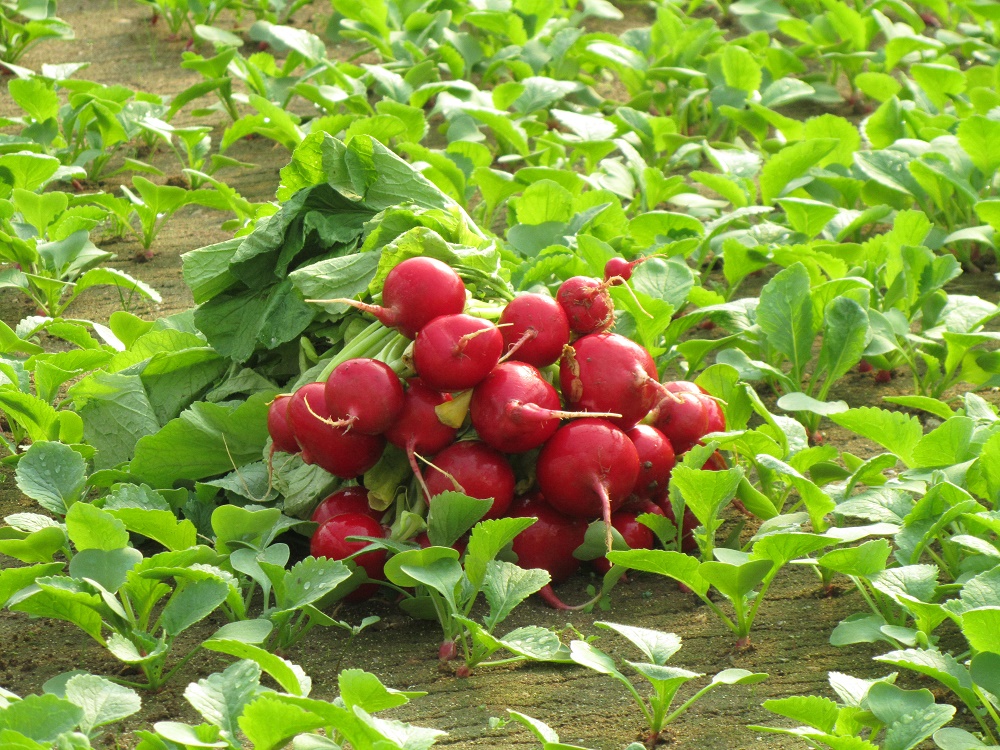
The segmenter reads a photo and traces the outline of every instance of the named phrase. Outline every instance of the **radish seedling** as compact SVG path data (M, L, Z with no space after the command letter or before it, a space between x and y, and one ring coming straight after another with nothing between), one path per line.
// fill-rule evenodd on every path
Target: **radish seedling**
M707 685L699 690L673 711L669 713L677 692L686 682L703 677L703 674L667 665L668 660L681 648L681 638L675 634L606 622L596 622L595 626L621 634L641 651L647 661L639 662L625 661L630 667L651 683L653 690L647 702L624 674L620 672L613 659L587 641L575 640L570 644L571 657L575 663L614 678L626 687L638 706L646 722L649 733L647 740L650 746L656 744L663 729L682 715L696 702L709 692L723 685L756 684L768 678L767 673L755 673L742 669L727 669L717 673Z

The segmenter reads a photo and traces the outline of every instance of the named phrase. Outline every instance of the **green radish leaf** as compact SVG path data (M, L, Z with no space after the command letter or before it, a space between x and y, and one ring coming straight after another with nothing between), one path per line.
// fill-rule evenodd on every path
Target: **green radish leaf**
M450 547L433 546L428 548L408 550L395 554L387 560L384 570L387 580L396 585L409 588L419 585L420 580L409 575L405 568L411 568L428 567L442 560L452 560L456 565L459 557L458 551Z
M908 466L914 466L913 450L923 437L923 430L919 420L915 417L899 412L892 412L872 407L860 407L829 417L837 424L873 441L894 453Z
M66 515L67 536L78 550L94 549L105 550L114 550L127 547L129 543L129 536L125 525L110 513L87 503L80 502L71 506Z
M787 698L765 700L762 705L766 710L784 717L827 733L833 733L841 710L833 700L817 696L796 696Z
M783 410L797 412L803 411L828 416L845 412L850 408L845 401L821 401L800 392L786 393L777 400L777 406Z
M458 589L464 577L464 572L461 565L456 559L448 557L441 557L427 564L415 564L411 561L407 561L399 565L399 571L417 583L432 589L441 594L449 606L452 613L459 612L456 598ZM432 547L427 549L436 549Z
M84 718L84 710L67 700L51 695L29 695L19 701L12 702L0 711L0 729L16 732L32 740L50 746L63 734L72 732Z
M227 598L230 588L226 582L215 578L206 578L201 580L189 581L175 591L165 606L160 616L160 622L167 635L175 636L206 617L218 608Z
M822 344L816 366L815 373L825 372L825 386L837 381L859 362L869 340L869 322L867 312L855 301L847 297L838 297L827 305L824 315Z
M316 730L331 723L327 717L269 695L265 694L248 703L238 721L240 728L255 748L274 750L285 747L295 736Z
M436 495L431 501L427 518L428 536L432 545L441 546L451 546L479 521L489 510L492 505L492 499L478 499L470 497L458 491L448 491Z
M65 548L67 543L66 530L61 526L49 526L26 534L12 529L0 529L0 553L10 556L26 563L43 563L52 562L54 555Z
M81 498L86 482L85 462L81 455L67 445L57 442L35 442L19 460L15 474L18 489L46 509L58 515L65 515L68 509Z
M731 668L721 671L713 676L711 683L714 685L757 684L767 679L769 675L765 673L753 673L748 670L737 668Z
M651 550L628 550L626 551L611 551L607 556L609 561L616 565L621 565L627 568L667 576L684 584L701 597L708 592L709 584L699 573L699 561L695 558L677 551Z
M629 640L641 651L651 663L663 666L681 648L682 642L680 637L676 634L607 622L597 621L595 625L602 628L615 631Z
M970 676L975 685L997 697L1000 697L1000 652L982 652L973 657L970 663Z
M773 562L768 559L751 561L738 565L715 561L708 561L700 564L697 573L721 593L733 602L738 602L746 598L764 579L773 567Z
M284 690L296 696L307 696L311 689L311 680L300 667L260 647L239 641L224 639L211 639L203 643L204 648L255 662L262 669L275 679Z
M213 674L206 678L190 683L184 693L184 697L202 716L205 720L220 728L222 737L232 742L236 742L239 729L238 720L246 705L253 699L260 687L261 667L251 660L241 660L226 668L223 672Z
M935 704L902 716L888 726L882 744L883 750L911 750L920 744L952 719L956 711L955 706Z
M985 175L992 175L1000 165L1000 123L979 115L974 115L959 122L957 133L959 143L979 170Z
M421 697L427 693L419 691L401 691L386 687L375 675L360 669L344 669L338 675L338 684L341 698L348 708L357 706L371 713L390 709L407 704L412 698Z
M584 641L575 640L570 643L570 651L573 662L602 674L608 675L625 684L629 684L627 679L617 668L612 658L592 645Z
M142 535L159 543L169 550L180 550L195 546L197 542L197 529L189 519L178 520L172 511L147 508L120 508L107 511L115 518L123 523L128 531Z
M273 581L276 613L293 612L313 603L334 590L342 583L351 577L352 572L342 561L323 558L307 557L296 564L286 571L282 569L280 580Z
M684 498L686 504L702 525L713 530L719 511L735 497L738 487L744 476L743 470L739 467L718 471L692 469L686 466L676 466L671 476L671 485L676 488Z
M775 571L794 559L808 555L836 542L828 537L816 534L798 533L775 533L762 537L755 542L751 550L751 559L758 560L770 560L774 565Z
M757 321L771 346L790 360L795 376L804 372L805 365L811 358L811 350L815 332L810 294L810 277L803 263L796 263L779 273L767 283L761 292L757 312Z
M25 567L7 568L0 570L0 606L5 606L11 596L34 583L35 579L57 574L63 567L63 563L49 562Z
M962 631L972 648L979 651L995 653L1000 653L1000 645L996 637L997 629L1000 625L1000 607L987 607L967 611L961 617L961 625Z
M466 550L465 565L466 575L474 588L479 589L482 585L485 578L488 562L493 559L513 541L516 536L534 523L536 519L518 517L515 518L491 519L479 522L473 529Z
M818 138L813 140L803 141L787 146L769 160L765 165L760 175L761 199L765 205L772 205L789 183L804 176L808 170L834 150L838 145L838 141L828 138Z
M143 557L139 551L129 547L108 550L98 549L83 549L72 558L69 565L69 575L75 578L93 580L113 594L127 582L129 572L142 561Z
M512 563L493 560L487 563L487 570L483 585L483 593L490 607L489 614L483 619L487 628L491 633L498 624L504 620L517 605L549 583L551 578L547 571L536 569L524 569Z
M884 539L876 539L863 543L857 547L832 550L819 558L818 563L822 566L848 576L867 577L885 570L891 549L890 543Z
M141 708L141 700L135 691L98 676L87 674L77 674L66 683L64 698L82 709L83 716L79 724L80 731L88 735L96 728L121 720L138 712Z
M893 651L874 658L875 660L906 668L928 676L938 681L960 696L971 699L972 682L967 669L950 655L929 649L908 649L903 651Z

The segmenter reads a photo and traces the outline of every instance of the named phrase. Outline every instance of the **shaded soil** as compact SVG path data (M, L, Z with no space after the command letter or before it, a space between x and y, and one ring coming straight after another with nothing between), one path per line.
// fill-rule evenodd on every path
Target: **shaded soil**
M821 597L817 580L810 570L791 566L777 580L754 625L754 651L733 653L733 638L707 610L669 581L640 576L614 590L611 611L598 614L553 612L533 600L516 610L502 630L529 624L563 627L568 622L588 636L597 633L592 622L603 619L677 632L686 643L675 659L676 665L710 674L734 666L771 673L761 686L720 689L695 706L667 735L671 747L711 750L801 747L795 740L750 732L745 725L770 722L770 715L759 706L764 699L809 693L828 694L827 671L835 670L869 678L886 672L870 659L884 649L871 645L839 651L828 644L829 633L839 620L865 606L845 582L834 597ZM360 667L374 672L392 687L426 691L430 694L393 713L394 717L449 731L439 745L460 748L538 747L525 731L511 727L490 731L488 721L511 708L534 716L556 727L564 742L610 750L638 738L642 719L619 684L579 668L540 666L478 670L470 679L460 679L437 663L438 626L408 619L391 602L379 600L337 614L353 623L372 613L383 619L349 646L340 632L317 631L286 655L313 676L315 697L333 698L338 667ZM149 9L136 4L106 0L61 0L59 13L76 30L77 42L40 44L20 64L38 70L43 62L91 61L79 77L170 95L197 81L198 76L179 67L186 40L169 41L163 28L149 26ZM40 691L43 683L60 672L80 668L99 674L117 674L121 665L92 640L69 624L0 611L0 685L21 695ZM230 237L219 225L230 216L191 206L175 215L156 241L152 261L140 264L133 260L140 247L133 240L100 245L119 254L111 264L149 283L163 295L162 304L136 303L128 309L148 319L188 309L193 301L181 278L181 253ZM161 720L199 721L181 694L187 683L227 666L229 658L203 652L162 692L143 696L143 713L105 737L107 744L134 745L128 731ZM221 175L249 200L271 201L288 152L261 140L236 143L229 155L259 165L254 170L225 172ZM877 386L870 375L852 374L839 383L831 395L853 405L878 404L882 396L908 392L908 379ZM87 291L68 314L102 322L123 305L114 289ZM0 516L34 509L18 491L8 470L0 470ZM828 442L857 455L870 456L874 446L827 422L821 427ZM34 312L33 305L8 290L0 294L0 318L11 325ZM988 273L961 277L960 291L997 301L998 285ZM582 573L559 590L566 601L583 601L590 580ZM300 23L318 32L325 24L326 4L302 11ZM222 623L211 622L193 629L177 647L180 655ZM603 635L600 646L624 658L634 657L616 636ZM181 170L168 153L147 157L175 178ZM0 115L11 113L9 100L0 97ZM224 122L218 121L212 137L218 142ZM331 54L342 56L354 50L336 48ZM759 292L750 281L743 294Z

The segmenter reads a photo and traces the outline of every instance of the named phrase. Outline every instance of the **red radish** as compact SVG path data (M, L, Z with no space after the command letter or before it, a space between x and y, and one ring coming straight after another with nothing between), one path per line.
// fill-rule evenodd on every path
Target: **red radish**
M341 302L372 314L385 325L397 329L405 336L412 339L421 328L438 316L461 313L464 309L466 298L464 284L458 274L445 263L426 256L417 256L402 261L387 274L382 291L382 306L369 304L350 299L312 300L307 301L327 303Z
M421 472L416 460L416 453L431 455L439 452L454 441L457 430L442 423L435 412L435 407L452 399L450 395L441 393L429 387L418 378L413 378L408 381L403 408L396 421L384 435L390 443L406 451L412 469L426 496L430 497Z
M645 348L625 337L615 333L594 333L580 338L571 346L566 347L560 363L560 388L569 405L585 411L619 413L622 417L609 420L623 429L628 429L640 421L655 405L661 387L657 379L657 370L651 356Z
M518 557L518 565L524 568L539 568L548 571L553 583L560 583L573 574L582 563L572 554L584 541L587 525L583 519L569 517L553 509L537 492L518 498L514 503L509 513L509 517L534 517L538 520L514 539L512 549Z
M404 394L399 378L387 364L377 360L365 358L357 358L343 362L332 371L325 385L325 401L333 420L348 429L370 435L380 434L393 424L403 406Z
M321 383L310 383L298 389L291 398L288 409L288 420L292 427L296 441L302 450L302 458L308 464L318 465L335 476L350 479L362 474L375 465L381 456L385 445L384 437L351 432L330 425L330 414L325 403L325 385Z
M653 549L655 538L651 529L637 520L638 513L622 509L610 515L613 528L619 532L630 549ZM599 573L604 575L612 566L605 556L591 561L592 566Z
M858 365L858 373L865 374L870 372L874 369L872 364L866 360L861 360Z
M875 372L875 382L882 384L890 382L893 376L892 370L882 369Z
M483 380L498 363L504 347L503 337L499 329L491 322L465 314L441 315L420 329L416 336L413 348L413 366L420 378L430 387L440 391L459 391L471 388Z
M288 420L288 406L291 399L290 395L279 395L269 404L267 419L268 432L272 440L272 452L277 451L288 453L298 453L300 449L295 439L292 427Z
M523 362L507 361L494 368L484 381L474 388L470 404L470 413L472 425L483 442L504 453L523 453L538 447L551 437L558 428L560 419L593 415L562 411L558 393L536 368Z
M683 392L661 400L655 411L654 424L670 441L678 455L687 451L709 432L709 408L706 404L706 398L699 394Z
M675 394L680 393L707 394L705 390L692 381L669 381L662 384L664 390Z
M719 451L715 451L708 459L702 467L702 470L711 471L722 471L729 468L725 460L725 459Z
M575 276L562 283L557 292L556 298L566 313L572 331L579 334L586 334L607 330L614 322L614 308L613 301L607 290L607 284L599 279L581 276Z
M654 427L646 425L637 425L626 432L636 449L639 459L639 476L633 492L637 497L648 499L658 495L667 488L671 472L676 462L674 451L669 439Z
M318 524L322 524L327 520L335 516L347 513L358 513L371 516L374 520L380 520L384 513L371 508L368 501L368 491L362 486L348 486L340 489L325 498L317 505L312 514L310 520Z
M661 516L666 516L663 510L657 503L650 499L641 498L633 493L626 501L620 510L633 512L638 515L649 513Z
M592 519L602 517L607 525L607 548L611 548L610 516L632 492L639 474L639 461L636 449L625 433L606 420L600 419L580 419L563 426L547 441L538 458L536 468L538 485L547 502L560 511L569 515Z
M451 445L435 456L425 479L431 498L445 491L457 490L471 497L482 499L493 499L493 504L483 518L490 519L504 517L513 500L516 480L510 464L502 454L480 441L461 441Z
M330 518L317 528L311 539L310 552L315 557L324 557L335 560L343 560L366 547L369 543L362 541L347 541L347 537L357 536L376 537L385 537L385 530L376 520L367 515L356 513L347 513ZM368 577L373 580L382 580L384 576L383 568L387 553L383 548L352 557L354 563L365 571ZM363 584L346 597L346 601L361 601L370 597L378 588L376 584Z
M553 364L560 356L565 345L569 343L570 329L566 313L556 300L548 295L528 293L516 297L506 305L499 320L505 347L504 357L518 360L540 368Z
M628 281L631 277L635 266L642 262L644 258L637 261L630 262L620 257L616 256L608 260L604 268L604 277L605 281L614 285Z

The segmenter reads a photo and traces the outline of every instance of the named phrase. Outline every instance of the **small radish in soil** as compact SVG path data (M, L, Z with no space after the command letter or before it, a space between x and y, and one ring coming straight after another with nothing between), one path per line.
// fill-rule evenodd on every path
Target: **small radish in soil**
M506 305L499 320L505 347L504 357L527 363L540 368L550 365L558 360L565 345L569 343L570 335L569 321L561 305L553 298L544 294L527 293L517 296Z
M416 460L416 453L432 455L441 451L454 441L457 430L442 423L435 412L435 407L450 400L451 396L430 388L418 378L413 378L408 381L403 408L396 421L385 434L385 438L391 443L406 451L412 469L426 496L431 497L424 483L422 474Z
M267 419L268 432L272 440L272 452L277 451L288 453L298 453L300 449L295 439L291 425L288 420L288 406L291 399L291 395L279 395L269 404Z
M347 537L359 536L372 537L385 537L385 530L376 520L365 514L347 513L330 518L317 528L310 541L310 552L315 557L324 557L335 560L343 560L366 547L369 543L362 541L348 541ZM387 553L383 548L355 556L352 561L365 571L369 579L381 581L384 577L383 568ZM344 599L348 601L361 601L371 597L378 588L377 584L362 584Z
M711 471L723 471L729 468L724 457L719 451L715 451L708 459L702 467L702 470Z
M556 299L563 308L567 316L571 330L579 335L607 330L614 322L614 303L607 289L607 284L599 279L581 276L575 276L562 283L557 292Z
M585 411L619 413L622 417L609 420L623 429L628 429L640 421L656 404L661 388L657 378L656 366L647 350L627 337L612 333L596 333L581 337L572 345L565 348L560 364L560 388L569 405Z
M330 416L325 399L325 385L321 383L310 383L299 388L291 398L288 409L288 418L293 430L295 438L302 451L302 458L308 464L318 465L335 476L348 479L358 476L374 466L381 456L385 445L384 437L351 432L329 425Z
M368 491L362 486L348 486L340 489L323 499L315 508L310 518L311 521L320 524L335 516L347 513L357 513L370 516L376 521L381 519L383 512L372 509L368 501Z
M608 260L604 268L604 279L607 284L612 286L621 284L631 279L633 273L638 266L654 257L662 257L654 253L653 255L642 256L631 261L616 256Z
M418 331L413 348L413 365L417 373L426 385L439 391L459 391L471 388L483 380L498 363L504 348L503 337L499 328L491 322L465 314L440 315Z
M538 521L514 538L512 549L518 557L518 565L524 569L539 568L549 572L552 583L559 583L570 577L580 566L581 562L572 553L584 542L587 524L583 519L570 517L557 511L544 501L539 493L532 493L516 499L510 510L509 517L536 517Z
M866 360L861 360L858 365L858 373L865 374L870 372L874 369L872 364Z
M344 361L332 371L325 384L325 399L328 411L336 425L364 434L373 435L382 433L395 421L403 407L404 393L400 379L387 364L377 360L365 358L358 358Z
M558 393L536 368L523 362L507 361L494 368L484 381L475 387L470 403L470 414L472 425L483 442L504 453L523 453L539 447L558 430L560 418L591 416L584 413L562 411Z
M505 515L513 500L516 481L514 472L506 458L499 452L480 441L462 441L450 445L434 457L431 467L426 472L425 481L433 502L433 497L443 492L455 490L478 499L493 499L493 504L485 515L485 519L499 518Z
M623 509L611 514L611 521L613 528L619 532L630 549L653 549L655 538L651 529L637 520L639 514ZM591 565L599 573L604 575L612 566L605 556L591 561Z
M667 488L670 476L676 461L675 453L670 442L662 432L649 425L637 425L625 432L637 450L640 466L639 475L633 493L639 497L648 499L658 495Z
M547 442L538 457L536 468L538 485L547 502L562 513L590 519L601 518L609 525L607 529L607 548L611 548L610 516L632 492L639 474L639 460L636 448L623 431L604 419L581 419L562 426Z
M387 274L382 291L382 305L369 304L350 299L314 300L309 301L326 303L341 302L372 314L386 326L395 328L411 340L421 328L438 316L461 313L464 309L466 298L465 286L458 274L445 263L426 256L417 256L402 261Z
M891 370L882 369L877 371L875 375L875 382L882 384L888 383L892 380L893 374Z

